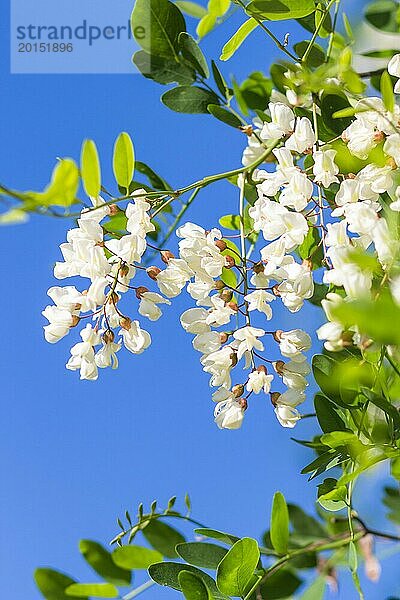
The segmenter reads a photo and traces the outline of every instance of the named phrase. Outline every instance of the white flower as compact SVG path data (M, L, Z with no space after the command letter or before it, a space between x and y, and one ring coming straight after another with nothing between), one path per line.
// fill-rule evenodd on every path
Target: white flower
M249 303L248 308L249 312L256 310L265 314L268 320L272 318L272 310L269 304L271 301L275 300L275 296L265 290L257 290L252 292L244 297L244 300Z
M165 304L169 305L172 303L159 294L157 293L147 291L140 294L140 302L138 311L141 315L146 317L153 321L158 320L162 315L162 310L156 305L161 304Z
M300 154L304 153L305 151L310 149L315 144L316 138L315 134L312 127L310 120L306 117L302 117L296 120L296 123L294 132L286 142L285 146L289 149Z
M343 139L348 140L348 149L353 155L363 160L367 159L370 152L377 144L377 140L376 136L377 132L376 125L372 122L368 121L364 113L360 113L357 117L343 133Z
M238 360L247 352L251 352L254 348L258 350L263 351L264 347L261 341L256 339L265 335L265 330L256 328L250 326L246 326L240 329L239 329L234 332L233 337L240 342L237 353L238 355Z
M287 357L296 362L301 362L305 359L302 353L308 351L311 347L311 338L307 333L299 329L295 329L287 332L280 332L279 337L280 352L283 356Z
M382 194L390 189L393 184L393 171L391 166L389 165L382 167L373 164L369 164L361 170L357 175L357 179L359 183L359 196L361 200L370 200L374 201L378 200L380 194Z
M314 151L313 156L314 162L313 171L315 178L315 182L321 183L323 187L328 187L333 183L339 183L337 176L339 169L334 160L337 152L332 149L322 151L320 150Z
M126 208L127 226L127 231L142 238L145 238L146 234L155 230L155 226L151 221L148 213L151 207L144 197L134 197L137 195L142 195L147 192L143 189L138 189L133 192L134 202L129 203Z
M84 312L95 311L98 306L102 306L106 300L105 291L106 286L111 282L104 277L98 277L93 280L87 292L87 293L82 295L79 301L81 302L81 310Z
M125 329L121 329L120 333L122 336L124 344L127 350L135 354L141 354L144 350L148 348L151 343L151 339L150 334L146 331L141 329L138 321L132 321L129 330Z
M217 295L213 295L210 299L212 307L207 316L206 321L207 325L217 326L221 326L229 323L232 316L237 312L225 303L224 300Z
M400 305L400 275L397 275L397 276L393 278L390 284L390 287L391 293L395 302L399 305Z
M372 285L372 274L360 268L354 261L347 247L340 247L336 248L332 247L328 249L328 254L333 266L329 271L325 271L323 277L323 282L326 283L344 287L347 295L354 299L362 297L368 296Z
M244 416L244 409L240 401L235 399L233 399L217 403L214 413L215 422L220 429L239 429L242 424Z
M347 179L341 182L340 187L337 193L335 198L335 202L337 206L341 207L349 203L355 203L359 201L360 191L360 185L358 179ZM335 216L336 212L335 210L332 214Z
M271 114L271 122L265 122L259 136L264 140L278 139L292 132L295 117L293 111L286 105L279 102L275 103L271 102L269 105L269 109Z
M399 78L395 85L394 90L395 93L400 94L400 54L395 54L391 59L388 64L387 69L390 75L394 76Z
M291 251L303 242L308 230L308 222L302 214L290 211L280 204L265 198L259 198L249 210L250 217L254 220L254 228L257 232L261 229L265 240L274 240L279 237L283 237L285 249Z
M179 295L183 288L194 274L193 272L184 260L180 259L170 259L167 268L159 273L156 280L161 293L170 298Z
M383 148L384 152L393 158L399 168L400 164L400 133L395 133L386 138Z
M113 370L118 368L118 359L116 353L121 349L121 344L110 341L106 343L103 339L103 345L101 349L96 353L95 358L96 365L100 368L106 368L111 366Z
M263 370L258 371L254 371L250 373L246 387L247 391L252 392L258 394L263 390L266 394L270 392L271 387L271 383L273 379L273 375L269 375Z
M294 428L296 424L301 418L300 414L296 408L283 404L278 403L274 410L277 418L282 427L289 428Z
M220 335L218 332L212 331L208 331L203 333L198 334L193 340L192 344L195 350L199 351L203 354L209 354L216 351L220 349L221 346Z
M396 199L390 204L391 211L392 210L396 212L400 212L400 187L399 185L396 189L395 195Z
M394 237L388 226L387 221L383 218L379 218L371 232L371 236L373 240L378 256L380 263L384 266L390 265L398 254L399 248L399 242Z
M280 267L276 273L276 277L284 280L279 284L278 289L280 295L283 303L291 312L296 312L302 307L304 299L312 297L314 290L314 283L310 267L306 261L300 264L293 260L287 264Z
M208 311L203 308L191 308L186 311L181 315L180 319L182 327L188 332L194 334L201 334L210 331L210 327L207 323Z
M308 381L304 378L311 373L311 369L306 360L299 362L291 361L285 364L279 372L282 376L283 382L287 387L296 390L303 391L308 385Z
M348 223L348 227L349 231L362 235L371 233L376 225L378 220L377 210L380 210L380 204L369 201L363 201L355 203L349 204L344 207L344 212L345 218Z
M98 371L95 358L94 346L100 344L100 336L98 332L92 329L92 327L89 323L80 333L81 337L83 341L74 345L71 349L71 356L66 366L67 369L72 370L80 370L80 379L92 380L96 380L98 376Z
M308 204L313 192L313 184L303 172L297 170L290 178L288 185L284 187L279 198L279 202L285 206L292 208L296 211L299 212L305 209Z
M46 341L50 343L56 343L66 335L68 334L70 329L74 323L74 317L68 309L48 305L41 314L49 321L49 325L44 326L44 333Z
M129 265L135 262L140 263L142 256L146 249L146 242L144 238L136 234L129 234L131 235L126 235L119 239L114 239L107 241L107 248L117 257Z
M333 247L350 246L350 239L347 233L347 221L343 220L335 223L330 223L326 224L327 232L325 238L326 247L335 246Z
M203 370L211 375L210 385L216 387L221 387L230 388L231 382L230 372L233 366L232 357L234 353L233 348L226 346L219 350L203 356L200 361L203 366Z

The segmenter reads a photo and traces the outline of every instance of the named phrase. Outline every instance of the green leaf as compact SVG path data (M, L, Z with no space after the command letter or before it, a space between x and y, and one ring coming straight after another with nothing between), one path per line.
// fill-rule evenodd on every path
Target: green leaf
M286 501L282 493L276 492L274 496L272 508L270 530L271 540L273 547L278 553L283 555L287 552L289 537L289 515Z
M112 233L122 232L126 231L127 223L127 218L124 211L118 211L115 215L111 215L107 221L102 224L103 229L107 232Z
M154 548L164 556L168 558L175 558L177 555L175 548L177 544L184 543L186 538L178 531L165 523L164 523L159 520L153 520L143 529L143 533L147 540L151 545Z
M326 586L326 578L323 574L315 579L312 583L304 592L301 596L299 600L323 600Z
M231 534L212 529L206 528L198 528L193 531L197 534L201 536L217 540L224 543L228 545L232 545L236 543L240 538Z
M81 176L86 194L90 197L97 198L101 189L101 179L100 164L96 144L91 140L86 139L82 144L81 157Z
M134 174L135 162L134 149L132 141L128 133L122 132L117 138L114 146L113 161L113 172L118 185L128 190Z
M230 215L225 215L219 218L219 224L223 227L227 229L234 230L239 230L240 228L240 216L238 215L228 214Z
M338 414L328 397L322 394L317 394L314 399L314 404L317 416L317 418L322 430L326 433L336 431L346 430L346 425Z
M111 555L113 562L119 567L130 570L135 569L148 569L150 565L162 561L163 556L160 552L148 548L135 545L130 545L117 548Z
M250 34L258 25L257 21L251 18L244 22L232 37L226 43L223 48L220 60L225 61L229 60L235 53L245 40Z
M260 557L260 552L256 540L249 538L243 538L235 543L220 563L217 570L217 584L219 589L225 594L231 596L244 596L246 592L248 584L252 579Z
M221 276L220 278L228 287L237 289L238 280L237 282L237 277L233 269L228 269L224 267L223 267Z
M99 543L89 540L81 540L79 544L79 549L84 558L93 569L98 574L105 580L116 585L128 585L131 581L131 571L120 568L114 563L110 553L106 550Z
M246 12L253 14L259 18L271 20L276 20L299 19L315 12L315 4L314 0L255 0L246 7Z
M179 555L186 562L195 566L207 569L216 569L218 565L225 556L228 551L224 548L215 544L203 542L191 542L177 545L176 550Z
M321 523L314 518L303 511L303 509L296 505L292 504L288 504L289 518L295 532L307 537L320 538L324 538L327 534L327 533Z
M400 523L400 492L398 488L386 486L384 489L384 493L383 504L389 509L389 513L387 514L387 518L393 522L399 525Z
M194 2L183 0L175 0L175 3L181 11L192 17L200 19L207 14L207 10L202 6Z
M340 396L339 387L339 383L337 375L338 369L338 363L332 358L325 355L316 354L312 360L312 369L315 380L322 392L329 398L334 400Z
M151 55L174 59L178 59L178 37L181 32L186 31L186 26L184 18L177 6L168 0L136 0L131 19L131 25L134 38L141 48Z
M147 177L152 187L156 190L166 190L164 191L172 190L171 186L167 182L164 178L159 175L150 167L147 164L140 161L136 161L136 170Z
M302 259L307 259L311 260L314 269L321 267L324 256L323 247L321 242L321 238L319 232L317 228L310 226L302 244L298 247L297 251L299 255Z
M347 488L344 486L337 486L337 479L329 478L318 486L318 501L322 507L329 511L337 511L346 507Z
M380 89L382 97L385 107L389 112L393 112L395 104L395 100L393 88L392 80L388 72L384 71L381 77L380 82Z
M52 569L44 568L37 568L34 574L35 583L46 600L68 600L69 596L67 596L65 590L71 585L75 583L75 580L64 574ZM87 594L81 594L80 600L87 600Z
M327 91L322 94L320 106L321 109L322 119L325 125L335 134L340 135L350 124L352 120L350 116L342 116L339 118L336 116L339 111L348 110L354 110L345 95L334 87L332 90Z
M195 72L189 65L177 61L173 59L159 56L151 55L141 49L133 55L133 62L139 70L146 78L151 79L161 84L165 85L171 83L176 83L182 85L189 85L193 83L196 77Z
M308 66L315 67L322 65L325 61L325 53L323 48L319 44L314 43L311 49L305 62ZM296 53L301 59L308 48L310 41L304 41L297 43L293 46Z
M218 89L223 96L228 99L231 97L231 91L221 72L213 59L211 62L213 76Z
M184 570L179 573L178 577L179 583L181 587L182 592L186 600L209 600L210 597L206 586L201 579L194 574L189 571Z
M87 584L75 583L66 588L66 593L68 597L80 598L83 595L92 597L97 598L118 598L119 596L118 589L114 585L107 583L91 583Z
M28 209L31 205L52 206L69 206L76 201L76 196L79 185L79 171L75 162L72 159L66 158L58 162L53 171L50 183L43 192L27 192L26 204Z
M367 388L363 387L362 386L361 391L366 398L373 404L379 408L389 416L393 421L394 426L396 430L400 430L400 415L399 410L384 397Z
M192 65L199 74L206 78L208 78L210 74L206 58L205 57L199 46L192 36L185 32L182 32L179 37L179 43L180 49L184 58Z
M353 541L352 540L349 544L348 551L348 559L349 567L350 569L353 573L357 571L358 565L357 549Z
M231 0L209 0L208 4L207 13L200 21L196 30L197 35L201 38L208 34L214 28L218 21L220 17L224 16L229 9L231 4Z
M180 86L167 91L161 98L162 101L167 107L176 112L193 114L208 113L208 106L211 104L219 104L218 98L216 94L204 88L196 86Z
M151 578L160 585L167 586L180 591L181 587L179 580L179 576L182 571L190 572L199 578L205 585L210 592L211 597L215 600L226 600L226 596L218 590L214 580L207 574L194 566L170 562L162 562L150 566L148 571Z
M302 583L302 580L293 572L288 569L282 569L269 576L266 580L260 587L260 593L262 598L270 600L289 600Z
M218 105L210 104L208 107L208 112L214 116L214 117L228 125L236 129L242 126L242 122L240 120L237 116L226 109Z
M365 11L366 20L373 26L386 32L399 32L398 7L398 3L394 0L376 0L376 1L368 4Z

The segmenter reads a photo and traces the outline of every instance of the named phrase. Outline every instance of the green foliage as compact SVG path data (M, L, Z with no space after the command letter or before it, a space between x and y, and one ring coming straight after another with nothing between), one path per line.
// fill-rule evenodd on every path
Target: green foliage
M188 542L190 543L178 544L176 550L180 557L189 564L202 568L209 569L216 569L221 561L227 553L226 549L215 544L204 542Z
M128 133L122 132L118 137L115 143L113 157L113 170L116 181L119 186L128 190L134 175L135 163L134 149L132 141Z
M85 140L82 145L81 158L81 172L82 180L85 191L88 196L95 198L99 195L101 187L101 176L99 159L97 149L95 143L91 140Z
M127 570L116 564L113 556L98 543L90 540L81 540L79 544L79 549L82 555L95 572L107 581L116 585L128 585L131 581L131 577L130 570Z
M112 555L112 559L113 563L122 569L148 569L151 564L161 561L163 557L160 552L148 548L135 545L131 545L127 546L123 546L115 549Z
M66 594L68 597L81 598L84 594L86 598L89 596L93 598L118 598L119 594L117 589L114 585L107 583L96 583L80 584L76 583L69 586L66 590Z
M184 536L178 531L165 523L158 520L151 520L143 530L143 533L148 542L160 553L167 558L173 558L177 556L175 548L178 544L185 542Z
M254 539L248 538L243 538L235 543L220 563L217 570L217 584L220 591L226 595L243 597L248 590L248 587L253 578L253 573L257 566L260 556L258 545Z
M167 91L162 96L162 101L167 107L176 112L195 114L198 113L208 113L208 109L209 105L218 105L219 103L218 96L213 92L197 86L180 86Z
M35 571L34 577L36 585L46 600L67 600L70 596L66 594L66 589L76 582L68 576L54 570L45 568L40 568ZM80 594L80 600L85 600L88 598L87 594Z
M288 548L289 534L289 514L285 499L282 493L276 492L274 496L271 516L270 533L272 545L278 554L285 554Z
M255 30L258 25L257 21L250 17L246 22L242 24L235 34L227 41L222 50L222 53L219 60L225 61L229 60L243 43L253 30Z
M171 59L177 59L179 50L179 33L186 31L185 21L178 7L168 0L136 0L131 19L132 31L136 41L148 54Z
M186 600L209 600L210 596L207 588L202 579L193 573L189 571L181 571L179 574L178 579L182 592Z
M315 11L315 5L314 0L253 0L246 8L247 12L256 16L261 19L278 20L299 19L308 15L309 15Z

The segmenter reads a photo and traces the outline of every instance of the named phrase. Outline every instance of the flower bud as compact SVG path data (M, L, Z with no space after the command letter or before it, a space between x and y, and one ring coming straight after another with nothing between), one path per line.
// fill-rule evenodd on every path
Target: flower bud
M221 280L217 280L215 283L215 289L220 290L221 290L225 288L225 285L223 281Z
M72 323L71 327L76 327L80 321L80 317L75 315L73 315L72 318Z
M150 290L147 288L143 286L140 286L136 288L136 297L139 299L141 299L142 295Z
M238 312L238 307L237 303L232 301L232 302L227 303L227 306L233 310L233 311Z
M244 390L245 390L244 386L241 384L237 384L232 387L231 391L235 398L238 398L244 394Z
M231 362L233 367L235 367L237 364L238 363L237 354L236 352L232 352L232 354L230 356Z
M263 273L264 271L264 266L262 262L259 262L253 266L253 272L257 274Z
M227 333L223 332L220 332L219 336L221 344L225 344L228 340L229 337Z
M116 292L112 292L108 301L111 304L115 305L119 300L120 299L117 293Z
M279 392L273 392L271 393L270 394L271 402L273 406L276 406L281 395Z
M258 366L256 370L258 371L256 372L261 372L265 374L268 374L267 367L266 369L265 365L261 365L259 366Z
M251 137L253 133L253 129L252 125L246 125L241 127L240 126L241 131L247 135L249 137Z
M104 342L107 344L110 343L114 342L115 336L114 332L111 330L106 330L102 337Z
M113 204L109 205L109 212L110 216L113 216L121 212L119 208L116 204Z
M284 361L280 360L273 363L274 370L280 375L282 375L284 371L285 363Z
M122 264L120 267L119 272L123 278L124 277L127 276L129 272L129 266L126 264Z
M280 291L279 290L279 285L281 284L275 284L272 289L273 294L278 297L282 296L281 295Z
M311 262L313 261L308 258L303 260L302 265L310 271L312 271L313 263Z
M233 268L236 264L234 258L231 256L229 255L225 257L226 261L225 267L228 269L229 269Z
M248 403L246 399L245 398L241 398L237 401L239 402L241 407L244 411L247 410L248 406Z
M160 252L161 260L166 264L168 264L169 260L175 258L175 255L171 252L169 250L165 250Z
M397 165L394 159L395 158L389 157L386 162L386 164L392 168L394 170L398 169L397 168Z
M275 341L280 342L282 338L282 334L285 333L281 330L276 330L273 334L273 339L274 337Z
M347 179L352 179L352 180L356 179L356 175L354 173L350 173L347 175Z
M95 244L95 246L99 247L103 247L105 246L104 241L97 241Z
M120 326L124 329L128 331L131 329L131 324L132 322L130 318L128 317L121 317L119 321Z
M233 294L232 290L228 289L225 289L220 292L219 296L224 302L228 303L232 300Z
M375 133L373 138L376 143L380 143L381 142L385 139L385 134L381 131L379 131Z
M218 240L216 242L215 240L215 245L222 253L225 249L226 251L227 246L226 242L223 240Z
M150 266L146 271L148 275L152 280L156 280L158 275L161 271L162 270L155 266Z

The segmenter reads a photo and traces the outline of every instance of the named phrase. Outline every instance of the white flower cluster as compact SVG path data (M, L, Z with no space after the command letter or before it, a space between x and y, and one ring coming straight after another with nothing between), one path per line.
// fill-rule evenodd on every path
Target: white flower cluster
M179 254L177 258L168 250L157 249L165 265L163 269L153 266L146 269L141 263L147 246L146 235L154 230L144 190L137 190L126 209L128 235L110 237L100 222L111 213L101 199L94 201L94 209L82 211L77 228L68 232L67 243L61 245L64 262L55 264L55 278L84 277L90 281L85 292L80 292L73 286L51 288L48 293L54 303L42 312L49 322L45 329L45 338L52 344L63 337L85 317L94 319L81 332L82 341L72 347L67 369L80 370L81 379L97 379L99 368L118 366L117 354L122 344L135 355L143 352L151 342L150 335L119 310L121 295L132 289L139 301L138 313L154 322L161 316L160 304L168 304L185 289L197 305L181 314L182 327L194 336L192 347L201 354L200 362L214 388L215 420L219 428L234 429L240 428L251 395L269 394L278 420L283 427L293 427L301 417L297 407L304 401L310 367L304 354L312 347L309 335L300 329L266 331L264 323L273 319L272 303L278 298L291 313L298 312L315 291L314 276L329 289L322 305L328 321L316 332L328 351L338 351L351 344L361 347L365 342L355 326L346 329L333 317L338 304L354 299L372 297L375 273L356 257L363 253L375 257L386 274L396 302L400 297L400 276L392 278L390 270L400 251L399 237L392 232L390 214L400 213L400 108L396 105L390 113L380 98L368 98L355 103L355 118L342 134L338 147L318 139L317 106L310 112L313 99L288 92L287 96L273 91L266 122L257 121L255 130L247 128L248 145L243 155L244 172L237 181L241 191L240 224L241 251L218 229L207 230L190 222L177 228ZM363 162L356 173L340 173L339 147L352 154ZM261 157L272 142L274 170L246 168ZM144 271L157 285L160 293L130 284L137 272ZM257 188L257 198L244 215L243 201L246 180ZM259 237L259 260L252 260L246 248L246 237L258 233ZM400 93L400 55L395 55L388 65L389 73L399 78L394 91ZM370 160L370 152L380 145L379 161ZM277 380L286 388L282 392L270 391ZM233 377L240 362L248 374ZM279 346L280 358L270 357ZM251 230L244 231L246 219ZM295 114L301 104L301 117Z
M119 311L118 305L122 294L131 289L135 290L139 301L138 313L153 321L161 316L160 304L170 304L169 300L157 293L148 291L144 286L134 287L130 284L136 274L146 248L146 234L154 230L149 214L150 205L142 197L145 190L138 190L126 208L128 234L118 239L105 239L105 231L100 223L110 214L110 209L101 198L93 201L94 208L82 211L77 228L70 230L67 235L67 242L60 245L64 261L56 263L54 270L55 278L62 279L78 276L89 279L90 283L82 293L72 286L50 288L48 294L55 304L46 307L43 314L50 323L44 327L46 341L56 343L65 336L85 318L93 319L94 325L87 323L80 333L82 340L71 348L71 357L66 366L70 370L79 370L81 379L97 380L99 368L111 367L115 369L118 365L117 353L123 343L127 350L135 354L140 354L151 344L150 334L141 328L138 320L132 320ZM121 337L115 342L117 334Z

